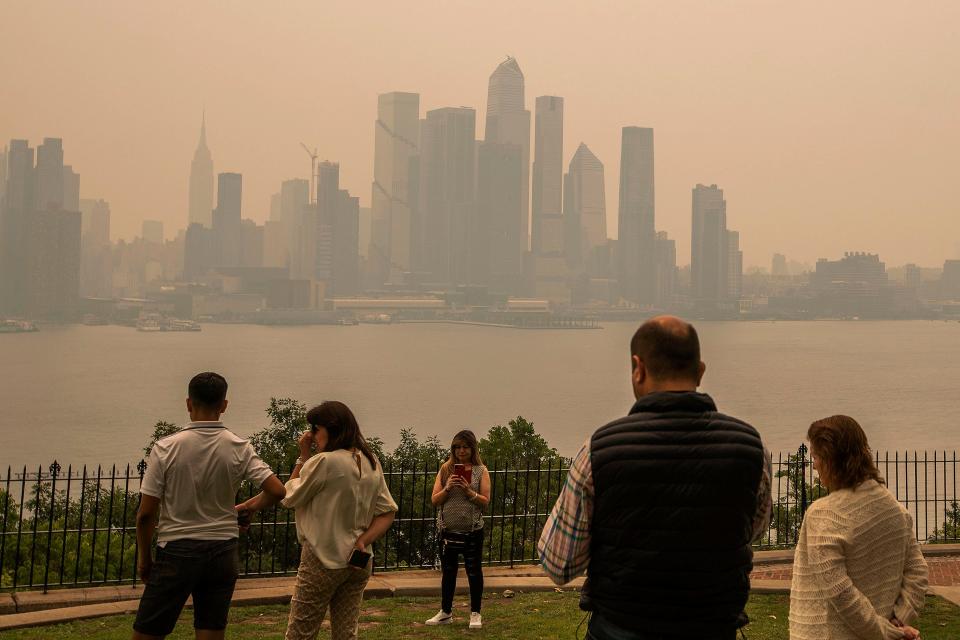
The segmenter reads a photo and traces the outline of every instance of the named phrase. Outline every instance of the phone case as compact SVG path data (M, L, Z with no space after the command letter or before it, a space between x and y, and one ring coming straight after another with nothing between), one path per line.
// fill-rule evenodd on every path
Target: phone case
M356 548L351 555L348 561L350 565L361 568L365 568L372 555L367 552L363 552Z

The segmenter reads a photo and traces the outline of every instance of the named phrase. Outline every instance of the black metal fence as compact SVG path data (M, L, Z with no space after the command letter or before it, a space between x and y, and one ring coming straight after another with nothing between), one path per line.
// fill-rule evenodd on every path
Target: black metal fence
M137 583L135 519L145 462L133 466L64 468L56 462L47 467L8 469L0 482L0 590ZM537 561L536 543L569 469L552 461L529 464L495 462L489 466L492 483L491 500L485 515L484 562L489 565L510 565ZM917 540L930 543L960 542L960 508L957 504L956 452L888 452L876 457L877 465L895 496L914 516ZM374 570L434 567L438 564L435 511L430 501L438 464L399 468L388 464L384 472L400 513L386 537L375 545ZM774 508L770 529L755 546L759 549L790 548L796 541L803 515L811 502L826 493L815 477L805 446L793 454L778 454L772 458ZM301 552L296 536L293 512L278 506L258 514L248 532L241 539L242 574L248 577L294 574ZM240 498L253 495L253 487L242 487ZM290 469L280 469L278 474L284 482L289 476ZM704 523L704 535L709 535L709 523Z

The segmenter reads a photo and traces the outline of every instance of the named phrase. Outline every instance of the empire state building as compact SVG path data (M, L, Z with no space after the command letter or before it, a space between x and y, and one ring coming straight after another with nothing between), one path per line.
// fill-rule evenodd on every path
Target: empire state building
M214 178L212 158L206 142L205 125L205 114L202 120L200 139L191 166L189 193L189 224L198 223L207 228L212 228L212 214L214 190Z

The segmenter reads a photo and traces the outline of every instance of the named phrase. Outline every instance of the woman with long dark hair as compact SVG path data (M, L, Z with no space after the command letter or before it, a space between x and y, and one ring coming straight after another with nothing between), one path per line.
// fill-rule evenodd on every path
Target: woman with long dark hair
M370 548L373 542L384 535L394 521L397 506L390 494L379 462L368 446L350 409L342 402L328 401L311 409L305 417L311 428L299 438L300 456L286 486L285 506L296 510L296 528L302 551L286 634L286 640L315 640L329 607L333 640L346 640L356 638L362 595L370 576Z
M462 430L454 436L449 457L439 469L432 492L432 503L438 510L438 521L442 575L441 611L425 622L429 625L453 623L452 608L458 570L459 556L463 556L470 589L471 609L469 628L478 629L482 627L481 608L483 586L482 561L483 533L483 507L489 503L491 487L490 476L479 455L477 439L470 430Z
M887 488L874 462L864 431L852 417L837 415L811 423L808 433L812 461L821 481L831 493L813 502L806 512L799 536L794 559L789 620L791 640L849 640L871 638L879 640L916 639L920 633L911 626L924 602L928 571L914 533L913 519Z

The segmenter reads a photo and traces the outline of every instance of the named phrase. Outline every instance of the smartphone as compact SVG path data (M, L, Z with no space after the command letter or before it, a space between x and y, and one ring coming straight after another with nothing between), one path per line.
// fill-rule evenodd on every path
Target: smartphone
M347 563L354 567L363 568L365 569L371 557L371 553L362 551L358 549L354 549Z
M249 526L251 523L251 518L250 511L246 509L242 509L237 512L238 526L243 527Z
M464 464L454 464L454 474L460 477L469 485L472 479L472 469L467 470Z

